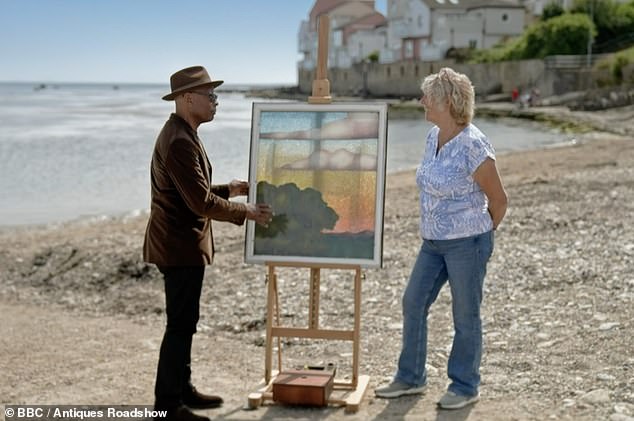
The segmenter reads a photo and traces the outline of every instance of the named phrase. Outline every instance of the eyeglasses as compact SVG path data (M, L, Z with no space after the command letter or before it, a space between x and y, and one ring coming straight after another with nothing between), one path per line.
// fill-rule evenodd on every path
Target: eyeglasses
M218 97L215 93L211 92L207 93L208 92L200 92L194 91L190 93L206 96L208 96L210 102L215 103L217 102Z

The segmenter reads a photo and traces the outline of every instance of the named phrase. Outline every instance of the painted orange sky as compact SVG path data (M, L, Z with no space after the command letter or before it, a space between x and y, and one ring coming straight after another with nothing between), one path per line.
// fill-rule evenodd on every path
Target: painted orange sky
M337 233L347 232L350 233L357 233L365 231L369 231L373 232L375 228L375 205L373 196L365 195L360 192L351 194L343 195L339 192L332 194L326 192L322 192L324 198L328 205L334 209L339 216L339 218L332 232Z
M343 139L315 141L311 139L290 139L280 135L279 139L266 138L260 140L258 151L257 182L264 181L277 186L294 182L301 190L309 187L320 191L325 202L338 214L339 218L333 230L328 232L339 233L357 233L366 231L375 232L375 210L377 171L377 139ZM376 128L372 134L376 135Z
M276 185L281 185L287 183L295 183L300 189L313 188L320 191L325 202L336 211L339 218L332 232L340 233L347 232L356 233L366 231L374 231L375 223L376 171L333 171L327 170L323 171L278 169L267 173L263 166L260 166L258 182L263 181Z

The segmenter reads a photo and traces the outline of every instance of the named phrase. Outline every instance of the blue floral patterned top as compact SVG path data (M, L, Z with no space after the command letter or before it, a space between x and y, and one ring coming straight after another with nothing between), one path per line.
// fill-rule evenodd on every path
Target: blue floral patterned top
M473 178L473 172L488 158L495 159L495 151L485 135L475 125L470 124L455 137L445 144L436 155L439 129L436 125L428 132L423 160L416 173L416 180L420 190L420 208L421 222L420 226L422 238L438 240L462 238L480 234L492 230L493 224L488 209L488 201L485 194Z

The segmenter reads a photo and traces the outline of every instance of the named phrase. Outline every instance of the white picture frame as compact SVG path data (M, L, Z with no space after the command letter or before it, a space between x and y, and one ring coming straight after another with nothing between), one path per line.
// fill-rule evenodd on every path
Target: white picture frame
M249 202L264 202L272 205L274 214L272 223L267 227L258 226L252 221L246 221L245 259L247 263L263 264L284 262L317 265L358 265L364 267L382 267L384 201L385 197L387 134L387 103L349 103L313 104L288 102L284 103L253 103L249 171Z

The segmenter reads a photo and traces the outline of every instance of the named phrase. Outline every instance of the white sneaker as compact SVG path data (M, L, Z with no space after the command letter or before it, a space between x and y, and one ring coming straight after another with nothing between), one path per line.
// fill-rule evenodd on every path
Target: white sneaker
M479 394L472 396L459 395L451 391L447 391L437 404L444 409L459 409L464 407L479 400Z
M406 395L411 395L418 394L422 393L425 387L424 385L416 387L399 381L393 381L393 382L385 386L375 389L375 396L383 398L394 398Z

